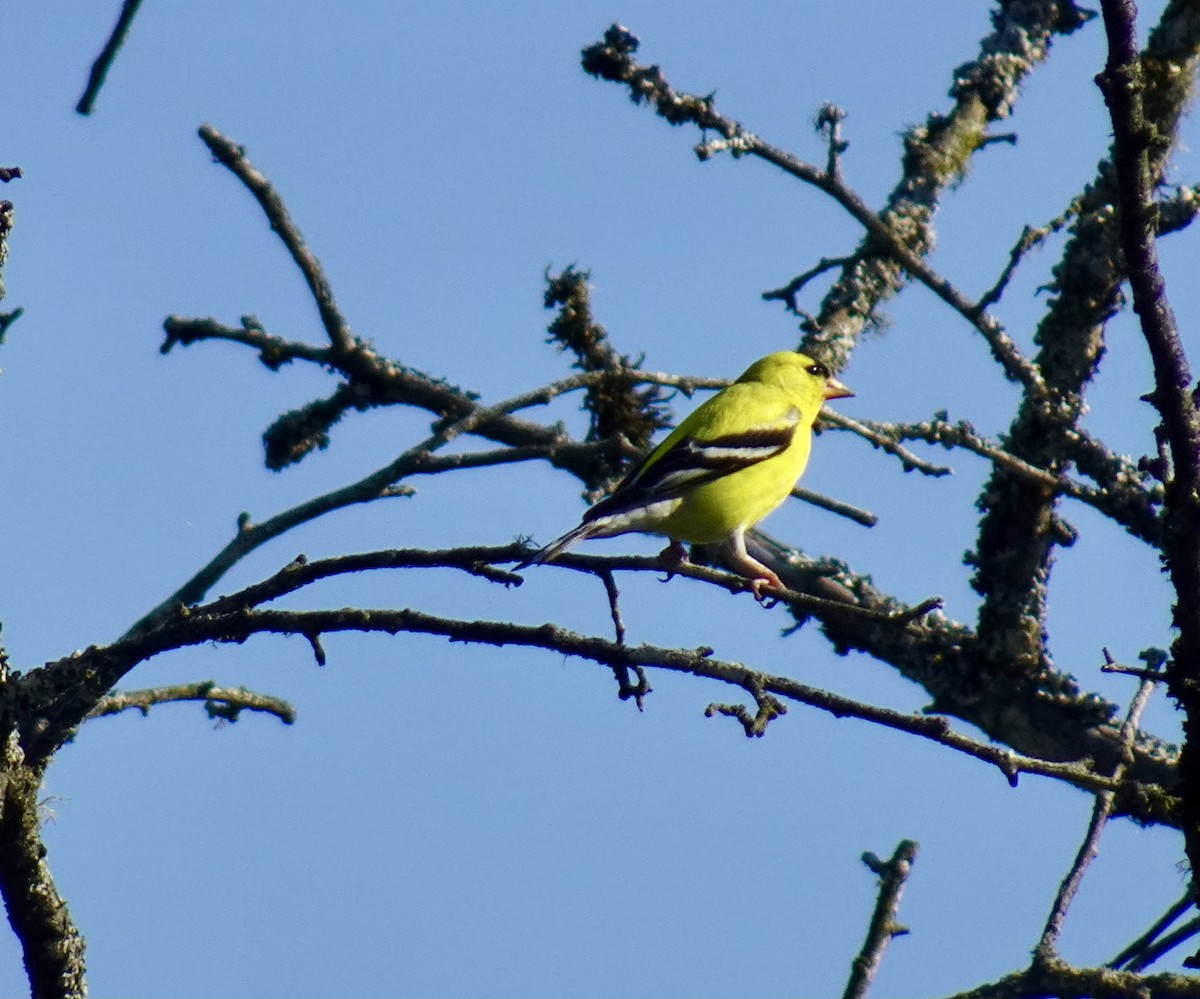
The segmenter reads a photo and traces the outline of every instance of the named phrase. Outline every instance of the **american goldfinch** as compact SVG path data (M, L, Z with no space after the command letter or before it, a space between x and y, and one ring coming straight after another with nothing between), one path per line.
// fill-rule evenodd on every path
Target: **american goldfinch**
M581 540L633 532L663 535L671 540L660 556L668 570L687 558L683 543L725 543L731 567L751 580L751 591L762 600L762 586L783 587L778 575L746 552L744 534L783 502L806 466L811 444L811 428L824 400L854 395L823 364L803 354L778 351L755 362L735 382L700 405L622 481L611 495L599 501L586 512L580 525L525 560L517 569L551 560Z

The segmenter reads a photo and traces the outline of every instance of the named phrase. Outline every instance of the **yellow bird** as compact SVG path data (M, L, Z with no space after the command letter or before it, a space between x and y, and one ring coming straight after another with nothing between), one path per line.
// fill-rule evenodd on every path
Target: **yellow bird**
M749 578L755 598L763 599L763 586L783 587L776 573L746 553L744 534L783 502L806 466L811 444L811 429L824 400L854 395L822 363L797 352L777 352L756 361L735 382L700 405L622 481L611 495L599 501L585 513L581 524L518 565L517 569L551 560L581 540L634 532L661 535L671 540L660 556L668 569L687 559L683 543L725 543L733 569Z

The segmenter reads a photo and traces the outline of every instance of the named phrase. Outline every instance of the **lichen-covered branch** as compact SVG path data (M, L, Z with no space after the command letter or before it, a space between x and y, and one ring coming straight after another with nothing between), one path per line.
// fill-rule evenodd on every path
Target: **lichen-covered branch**
M232 688L218 686L213 680L134 690L117 690L101 698L96 705L85 717L85 721L136 710L147 716L152 706L182 702L201 702L210 718L230 722L236 721L243 710L273 715L285 724L292 725L296 719L295 707L282 699L248 690L244 687Z
M4 743L0 780L0 889L11 928L20 942L33 999L82 999L86 996L84 942L72 920L65 900L60 894L50 873L40 832L39 793L43 764L25 759L14 731Z
M1109 773L1125 753L1120 724L1114 720L1119 707L1081 689L1074 677L1047 666L1026 683L999 685L987 682L988 663L972 629L936 613L909 623L902 629L881 627L874 622L817 613L822 630L838 652L860 651L892 666L901 675L925 688L932 700L928 710L961 718L1016 751L1038 758L1063 761L1089 759L1101 770ZM771 566L790 589L881 611L897 607L896 601L878 590L869 578L832 559L814 560L756 530L747 536L747 549L754 558ZM1145 733L1137 734L1129 774L1145 787L1156 786L1167 791L1176 783L1177 750ZM1149 800L1140 792L1132 796L1118 795L1116 813L1145 817L1152 812L1159 817L1149 821L1169 821L1163 799Z
M1006 435L1006 450L1022 461L1058 476L1065 472L1070 461L1080 458L1078 420L1083 411L1083 395L1102 357L1104 325L1119 306L1122 271L1113 207L1117 195L1111 163L1107 163L1077 201L1077 210L1060 263L1054 270L1054 296L1035 334L1040 349L1035 361L1051 393L1048 399L1026 394ZM1045 645L1046 596L1054 548L1065 540L1056 511L1058 491L997 466L978 500L982 515L976 548L970 559L976 571L972 582L983 599L978 620L980 651L993 684L1020 684L1050 668ZM1146 106L1155 108L1153 121L1164 141L1153 157L1154 176L1161 176L1167 153L1175 142L1180 119L1195 70L1200 23L1187 3L1170 3L1148 43L1178 70L1158 77ZM1127 528L1134 519L1122 519Z
M1087 467L1102 481L1095 487L1076 480L1061 470L1056 472L1034 466L1011 452L1005 445L982 436L966 421L950 422L943 411L927 422L901 424L867 423L873 430L896 441L920 440L950 449L960 448L985 458L1014 477L1022 478L1033 485L1045 487L1056 495L1077 500L1098 510L1137 538L1153 546L1161 543L1162 527L1158 509L1162 499L1162 490L1119 458L1110 454L1095 441L1089 442L1090 462ZM1076 454L1087 463L1083 456L1082 435L1071 435L1081 445Z
M944 192L962 180L971 157L987 145L989 125L1011 114L1023 82L1047 58L1055 35L1073 33L1093 15L1069 0L1017 0L999 5L992 13L992 29L981 41L977 58L955 69L951 93L954 103L949 112L935 111L905 134L901 175L879 216L889 229L902 235L911 252L925 256L933 245L932 219ZM821 346L836 358L836 368L843 368L864 328L876 325L879 306L898 292L907 279L895 260L880 255L875 241L868 236L826 294L818 312L806 327L805 348ZM996 321L985 317L986 297L968 305L965 296L959 295L948 303L981 329L1006 373L1028 387L1040 385L1038 370L1018 354L1006 336L986 329Z
M1153 363L1155 387L1150 399L1159 413L1162 435L1168 446L1171 466L1165 482L1163 555L1175 595L1173 622L1177 632L1167 670L1169 691L1183 709L1185 738L1180 764L1185 844L1193 869L1200 869L1200 529L1200 420L1186 355L1158 262L1155 189L1161 177L1163 152L1173 147L1176 135L1150 114L1150 94L1156 77L1154 63L1143 64L1136 47L1136 9L1130 0L1103 0L1102 7L1108 43L1108 62L1097 80L1106 100L1113 126L1113 156L1118 204L1119 241L1138 319Z
M1035 391L1041 390L1040 377L993 316L987 314L923 261L929 246L913 235L911 221L887 212L875 213L835 172L820 169L759 138L736 121L716 111L711 97L700 97L674 90L658 66L638 64L633 58L641 42L620 24L609 27L602 41L583 50L582 67L591 75L627 86L635 103L648 103L667 121L675 125L689 122L723 137L719 144L703 143L696 150L704 160L719 147L737 156L754 155L826 194L844 208L867 232L867 244L851 266L857 272L875 260L888 274L888 280L874 289L873 303L898 289L902 270L921 282L967 320L981 333L1008 376ZM806 352L826 360L836 371L844 366L850 347L866 315L853 324L853 335L844 330L834 336L810 335L803 346ZM977 110L980 129L986 122L981 103ZM949 168L961 169L962 159Z
M133 667L165 651L207 642L240 643L257 634L293 634L314 642L323 634L348 631L442 635L452 641L547 649L558 654L590 660L609 668L666 669L716 680L741 688L757 698L761 694L805 704L840 717L855 717L927 739L990 764L1014 784L1020 772L1052 777L1092 792L1110 790L1142 801L1142 817L1148 821L1170 821L1174 806L1168 794L1135 781L1117 782L1082 762L1058 762L1024 756L956 733L944 717L907 713L859 702L787 677L713 658L710 650L637 646L579 634L552 624L530 626L501 621L448 619L412 609L361 609L306 611L259 609L253 605L296 587L292 574L306 574L306 564L298 561L265 583L203 606L174 609L154 626L105 647L94 647L20 676L14 696L37 709L25 712L32 722L22 733L26 755L35 760L45 759ZM877 627L904 633L918 626L909 615L876 613L870 615ZM867 609L834 605L826 610L830 620L848 614L856 622ZM319 573L332 568L313 562Z
M548 329L548 341L576 355L575 368L597 375L586 387L583 407L590 415L590 426L586 438L588 442L626 441L636 453L648 449L655 433L670 424L667 397L659 383L641 384L636 376L642 361L634 361L614 349L606 331L593 318L587 281L589 274L569 267L556 276L547 275L545 307L558 309ZM585 496L593 502L612 490L628 469L628 455L614 455L605 463L596 467L594 478L585 481Z
M1008 975L996 981L945 998L948 999L1073 999L1195 999L1200 995L1200 987L1194 977L1182 974L1143 975L1106 968L1076 968L1061 960L1056 959L1048 962L1037 962L1028 969Z

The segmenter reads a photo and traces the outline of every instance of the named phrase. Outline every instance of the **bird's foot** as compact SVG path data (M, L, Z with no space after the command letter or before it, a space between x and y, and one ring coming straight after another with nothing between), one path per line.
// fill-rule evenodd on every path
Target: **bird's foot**
M672 540L658 555L659 564L666 574L662 582L669 581L680 566L689 563L687 550L681 542Z
M767 606L773 606L779 599L762 591L765 587L773 587L779 589L785 589L784 585L779 577L775 573L765 570L770 575L760 575L749 580L750 589L756 600ZM770 604L765 603L769 600Z

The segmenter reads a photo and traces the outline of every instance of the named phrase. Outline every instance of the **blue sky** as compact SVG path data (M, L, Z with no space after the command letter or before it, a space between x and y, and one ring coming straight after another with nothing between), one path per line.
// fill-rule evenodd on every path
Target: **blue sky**
M0 619L13 664L24 669L118 635L224 545L243 509L258 519L364 474L425 435L428 417L390 410L346 419L329 449L278 475L262 468L260 433L278 415L332 389L328 377L295 366L272 375L244 350L213 344L158 354L164 316L258 317L273 332L320 342L320 324L298 274L244 189L210 159L194 132L205 121L227 133L275 183L327 271L352 328L395 359L497 400L564 375L566 360L544 344L543 271L573 263L591 271L596 313L619 347L660 370L732 377L758 355L796 345L795 321L759 294L858 241L856 227L818 194L754 161L695 161L696 132L671 128L578 69L578 52L618 19L643 39L642 57L772 142L813 160L825 154L809 122L826 99L847 110L846 179L877 205L897 178L901 130L947 104L952 68L973 57L989 22L987 4L600 4L190 4L149 0L89 120L72 111L117 5L51 13L33 4L5 6L3 165L20 164L4 306L26 308L1 349ZM50 864L86 937L93 996L762 996L840 993L874 901L874 879L857 858L915 838L922 848L900 915L913 932L891 947L872 995L890 997L960 990L1023 965L1085 827L1089 798L1035 777L1014 790L984 765L889 731L796 708L760 741L702 710L733 693L701 681L657 675L643 714L619 699L605 670L542 652L453 646L432 638L329 637L324 669L298 639L192 649L141 666L134 687L208 678L284 696L299 710L295 727L257 716L216 730L196 706L91 722L51 767L46 784ZM1011 127L1020 143L987 148L941 210L935 266L971 294L991 286L1021 228L1056 216L1105 154L1109 129L1093 77L1103 63L1103 34L1096 24L1062 41L1027 87ZM919 479L860 442L830 433L817 441L806 485L877 512L871 531L796 503L777 512L768 529L811 553L839 556L907 602L940 593L951 616L972 622L975 604L960 554L974 542L973 500L986 469L969 455L952 455L953 478ZM224 593L308 554L550 538L577 522L578 483L533 465L420 480L416 497L342 512L260 549L220 584ZM909 421L944 408L993 435L1006 427L1015 398L975 333L919 287L888 304L889 331L864 343L843 378L859 395L837 406L855 417ZM696 646L876 703L917 710L924 693L864 657L837 658L812 628L784 639L785 615L683 580L622 582L630 640ZM1123 661L1169 640L1167 592L1153 556L1088 512L1068 508L1082 541L1059 556L1052 585L1051 642L1058 664L1107 697L1125 703L1132 683L1097 673L1102 645ZM296 606L411 606L446 615L547 621L607 636L607 607L597 583L540 567L512 592L442 572L398 572L327 584L297 597ZM1112 826L1063 934L1064 955L1081 963L1106 961L1183 892L1177 835ZM1115 322L1088 423L1125 454L1152 447L1148 360L1125 316ZM1059 240L1029 259L998 312L1017 341L1028 345ZM0 938L0 995L25 988L15 941ZM1168 274L1187 274L1195 237L1184 233L1163 244ZM1146 724L1171 739L1179 730L1170 705L1155 701ZM653 551L654 541L626 537L593 550ZM573 399L544 414L582 429ZM1178 279L1172 289L1181 316L1198 307ZM1175 180L1195 179L1195 154L1183 151Z

